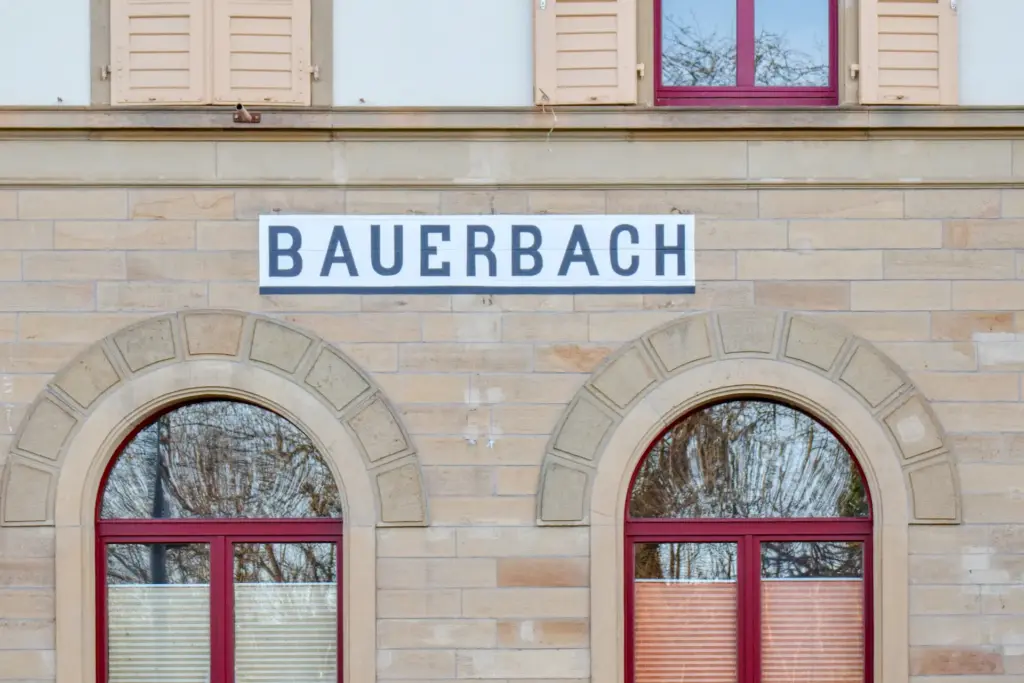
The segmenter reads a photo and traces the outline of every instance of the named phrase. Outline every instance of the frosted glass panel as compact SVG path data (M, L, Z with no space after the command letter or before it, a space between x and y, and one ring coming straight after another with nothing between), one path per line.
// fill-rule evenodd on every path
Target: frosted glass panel
M210 668L210 627L209 546L202 544L111 544L107 548L108 683L208 683Z
M337 680L338 591L337 584L336 544L331 543L253 543L235 545L235 683L311 683Z

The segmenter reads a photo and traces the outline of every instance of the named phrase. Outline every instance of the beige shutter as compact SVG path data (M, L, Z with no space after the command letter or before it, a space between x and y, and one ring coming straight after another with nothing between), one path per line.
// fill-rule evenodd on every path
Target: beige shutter
M597 104L634 104L637 100L636 0L532 0L535 12L535 102L540 105Z
M111 0L111 83L112 105L175 104L199 104L208 102L207 85L206 0Z
M310 0L216 0L214 7L213 50L214 102L221 104L282 104L309 105L311 94L311 45Z
M950 0L860 0L861 84L861 100L863 104L949 105L958 103L958 59L957 16Z

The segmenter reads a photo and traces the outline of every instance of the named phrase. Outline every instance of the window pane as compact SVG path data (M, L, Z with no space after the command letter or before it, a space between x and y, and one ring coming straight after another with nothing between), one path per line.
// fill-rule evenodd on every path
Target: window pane
M235 683L307 683L337 680L337 562L336 543L249 543L234 545L235 566Z
M755 82L756 86L793 87L827 87L829 83L829 0L755 0Z
M634 596L634 683L734 683L737 679L737 545L730 543L639 543L634 546L635 575Z
M112 544L107 546L108 683L208 683L210 670L210 563L209 546L202 544Z
M184 405L153 420L126 445L112 469L105 487L101 518L315 518L342 516L338 491L329 468L309 438L293 424L273 412L245 403L229 401L208 401Z
M762 683L862 683L864 679L864 618L863 545L858 542L774 542L762 544Z
M840 441L825 427L796 409L770 402L738 400L716 404L697 411L678 422L651 447L638 472L631 492L630 515L639 518L786 518L867 517L869 509L863 481L854 460Z
M662 37L662 83L666 86L736 86L736 67L736 2L716 2L705 0L663 0L661 21Z

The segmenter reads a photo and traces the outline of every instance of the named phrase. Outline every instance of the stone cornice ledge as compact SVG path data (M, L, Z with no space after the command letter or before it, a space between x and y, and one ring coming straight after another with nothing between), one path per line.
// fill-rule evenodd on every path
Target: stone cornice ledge
M711 109L614 107L526 108L449 108L443 109L375 108L293 109L252 107L263 115L261 124L237 124L232 121L233 108L218 107L159 109L135 108L24 108L0 107L0 132L93 131L239 131L258 136L261 131L327 132L331 136L342 137L344 133L455 133L459 131L492 131L496 133L536 132L544 134L571 132L608 134L641 133L688 135L702 133L712 135L757 133L801 137L809 132L846 137L904 135L916 132L922 135L996 137L1018 136L1024 133L1024 108L919 107L864 107L825 109Z

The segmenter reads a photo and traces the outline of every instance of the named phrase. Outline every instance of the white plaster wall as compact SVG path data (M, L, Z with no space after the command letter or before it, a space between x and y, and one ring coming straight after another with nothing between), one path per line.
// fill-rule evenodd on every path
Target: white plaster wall
M964 105L1024 105L1024 41L1020 35L1024 24L1024 0L958 0L959 14L960 103Z
M88 105L90 100L90 0L0 0L0 64L4 65L0 79L0 106L62 105L79 106Z
M532 52L532 6L528 0L335 0L334 15L334 98L336 106L532 106L533 57Z

